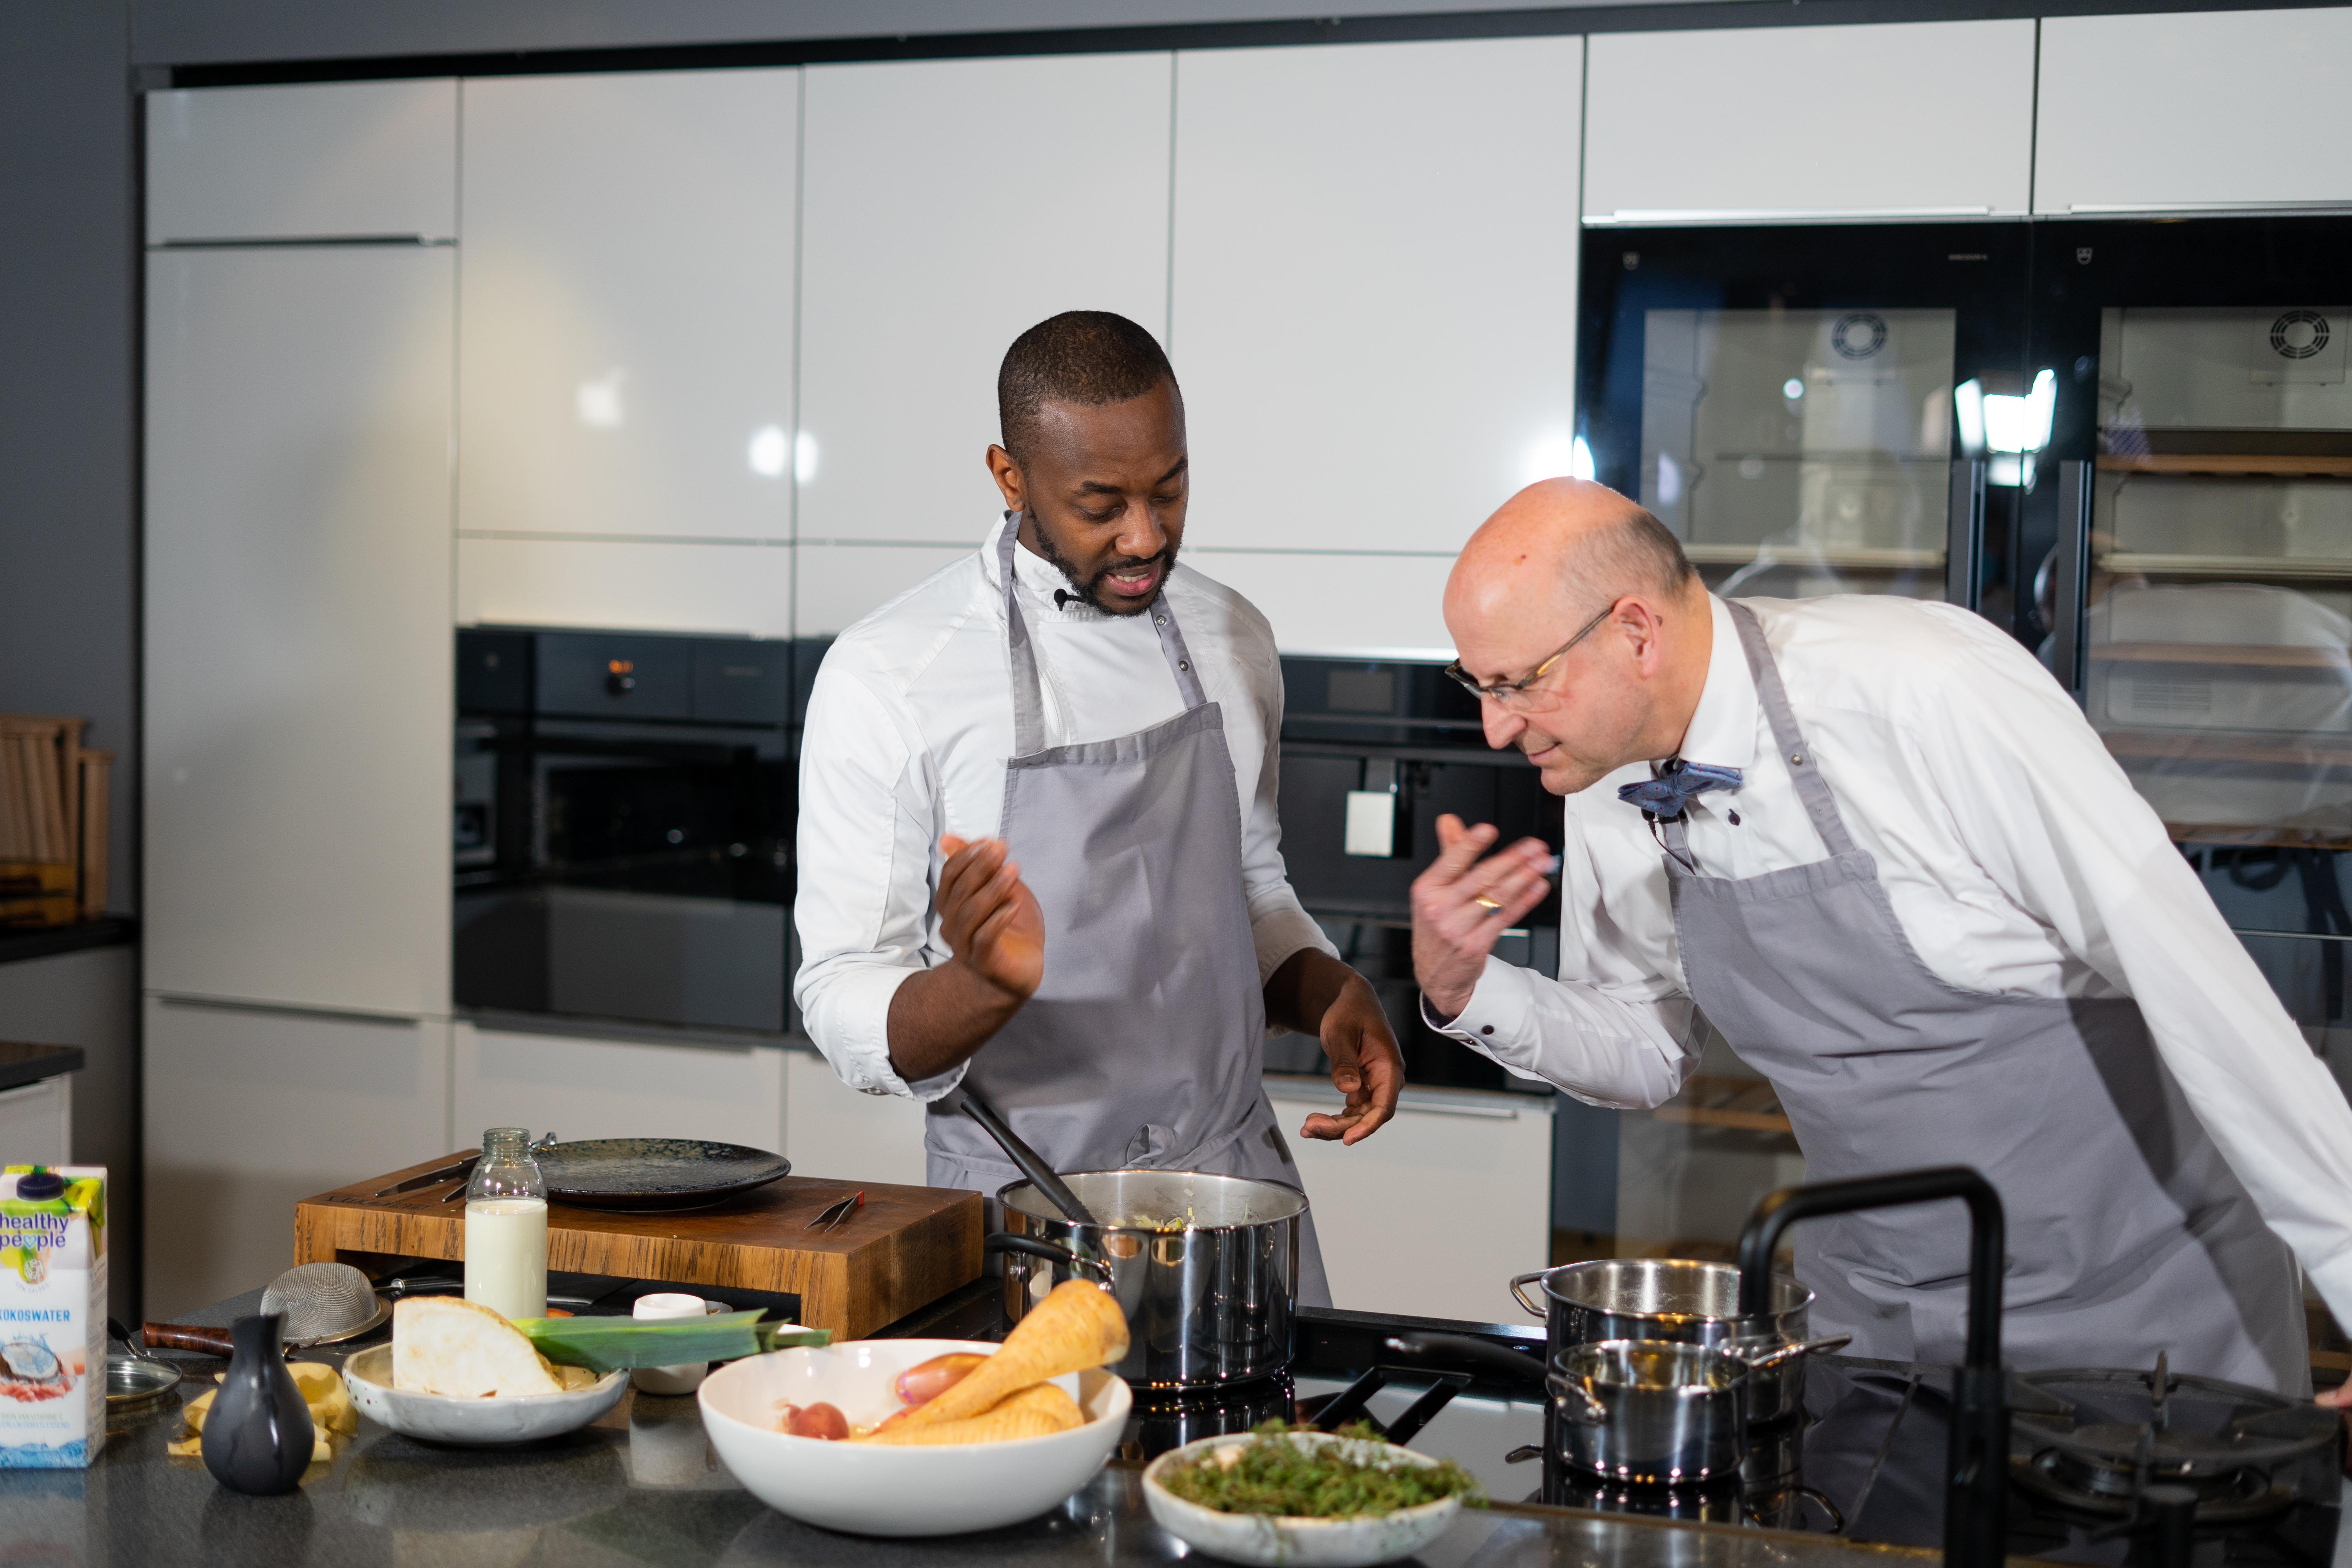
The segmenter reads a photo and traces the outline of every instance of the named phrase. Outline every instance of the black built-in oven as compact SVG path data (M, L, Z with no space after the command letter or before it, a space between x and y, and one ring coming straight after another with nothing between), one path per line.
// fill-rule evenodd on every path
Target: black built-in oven
M1470 824L1493 823L1506 842L1534 836L1557 847L1560 842L1561 802L1543 790L1537 770L1516 750L1493 751L1486 742L1476 701L1433 664L1288 658L1283 660L1286 693L1279 796L1284 853L1292 886L1349 962L1373 983L1397 1030L1415 1081L1473 1087L1502 1087L1507 1074L1436 1036L1423 1026L1411 963L1411 884L1438 852L1436 821L1449 813ZM1507 960L1552 972L1557 969L1559 902L1555 890L1497 948Z
M787 1030L797 714L823 645L632 632L479 627L458 633L454 838L454 997L460 1011L489 1016L781 1035Z

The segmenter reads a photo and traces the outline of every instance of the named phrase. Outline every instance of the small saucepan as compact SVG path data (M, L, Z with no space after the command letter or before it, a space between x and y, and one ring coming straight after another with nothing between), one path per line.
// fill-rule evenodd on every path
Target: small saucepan
M1461 1335L1406 1334L1386 1341L1386 1349L1407 1357L1443 1356L1450 1364L1484 1364L1507 1375L1542 1383L1553 1404L1552 1433L1559 1463L1577 1471L1638 1485L1680 1485L1737 1471L1747 1450L1748 1399L1755 1376L1748 1361L1731 1352L1687 1342L1623 1339L1578 1345L1552 1355L1549 1368L1516 1352Z
M1738 1311L1739 1269L1730 1265L1670 1258L1620 1258L1573 1263L1514 1278L1510 1289L1523 1307L1546 1318L1548 1353L1556 1358L1570 1348L1622 1340L1645 1340L1688 1343L1737 1352L1758 1372L1748 1396L1748 1421L1768 1425L1801 1412L1805 1364L1810 1354L1837 1350L1851 1342L1850 1333L1810 1338L1807 1330L1813 1293L1790 1274L1774 1273L1766 1312L1743 1317ZM1525 1288L1540 1281L1544 1301L1530 1300Z

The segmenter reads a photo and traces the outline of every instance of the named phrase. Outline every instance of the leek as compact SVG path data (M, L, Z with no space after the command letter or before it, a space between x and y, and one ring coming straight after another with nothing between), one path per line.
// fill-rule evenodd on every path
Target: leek
M612 1315L515 1319L512 1323L549 1362L583 1366L600 1372L731 1360L792 1346L822 1346L830 1342L830 1331L808 1329L790 1322L760 1323L762 1310L753 1309L692 1320L640 1320Z

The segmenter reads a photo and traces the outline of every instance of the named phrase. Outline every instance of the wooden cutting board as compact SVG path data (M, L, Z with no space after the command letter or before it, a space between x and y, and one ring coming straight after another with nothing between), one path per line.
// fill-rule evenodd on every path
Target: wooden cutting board
M793 1175L708 1210L628 1215L553 1204L550 1213L550 1269L709 1288L719 1297L728 1287L798 1295L803 1322L845 1338L863 1337L976 1279L982 1271L982 1201L974 1192ZM302 1200L295 1216L295 1262L341 1260L363 1267L392 1258L463 1258L463 1202L443 1203L447 1183L380 1199L373 1193L462 1159L456 1153ZM826 1205L861 1190L866 1200L841 1226L827 1233L803 1228Z

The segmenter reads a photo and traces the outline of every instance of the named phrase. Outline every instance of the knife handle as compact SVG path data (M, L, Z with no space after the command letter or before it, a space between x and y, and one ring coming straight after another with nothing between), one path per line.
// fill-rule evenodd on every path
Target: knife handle
M149 1323L142 1325L142 1339L149 1349L168 1348L197 1352L227 1358L234 1354L234 1343L229 1329L209 1326Z

